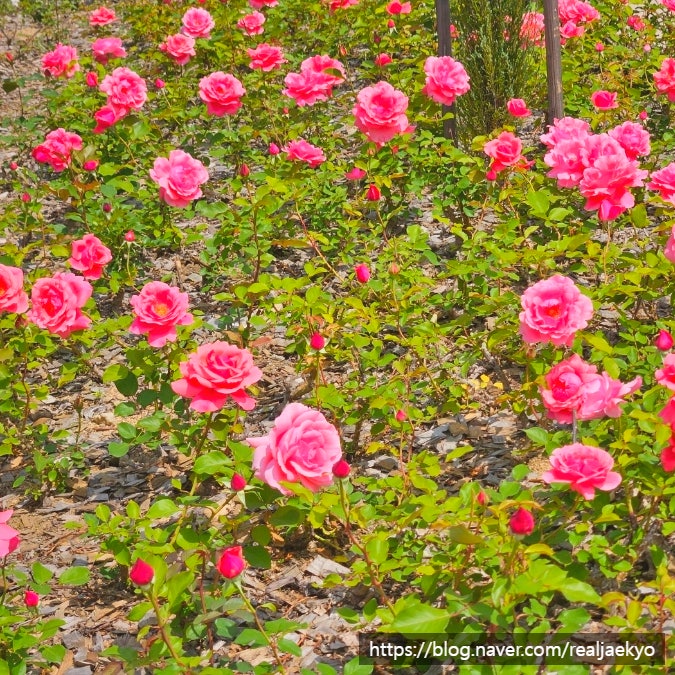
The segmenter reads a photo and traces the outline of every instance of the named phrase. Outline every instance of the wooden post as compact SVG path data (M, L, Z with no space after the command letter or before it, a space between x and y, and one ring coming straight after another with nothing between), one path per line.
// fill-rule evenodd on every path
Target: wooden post
M438 40L438 57L451 56L452 52L450 30L450 9L449 0L435 0ZM450 106L442 105L442 112L444 116L451 112L454 116L449 119L444 119L443 126L443 134L445 138L456 140L456 121L454 115L455 109L454 105Z
M561 58L560 25L558 6L558 0L544 0L545 45L546 53L547 81L548 104L547 123L552 125L555 120L564 117L562 89L562 73Z

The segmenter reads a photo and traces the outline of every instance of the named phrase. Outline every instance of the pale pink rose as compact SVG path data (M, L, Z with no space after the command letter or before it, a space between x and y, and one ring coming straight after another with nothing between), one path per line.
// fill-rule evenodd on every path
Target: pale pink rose
M671 58L665 58L661 64L660 70L656 72L653 76L657 90L660 93L667 94L669 101L675 101L675 59Z
M104 106L94 113L94 118L96 122L96 126L93 131L93 133L97 134L101 133L111 126L112 126L126 115L124 111L109 105Z
M675 263L675 226L673 226L672 230L664 250L664 255L670 262Z
M244 390L262 378L262 371L254 365L252 355L248 350L239 348L223 341L200 345L196 351L188 356L188 362L180 362L180 371L183 377L171 383L172 390L179 395L191 399L190 408L199 412L214 412L222 408L229 397L244 410L249 411L255 407L256 401Z
M265 72L269 72L276 69L280 68L283 63L287 63L282 50L280 47L270 45L266 43L262 43L255 48L251 48L247 49L247 53L251 60L249 67L252 69L259 69Z
M200 80L199 89L200 99L206 103L208 114L216 116L222 116L226 114L235 114L242 105L241 98L246 92L240 81L232 75L218 71Z
M82 314L81 309L92 295L93 289L90 283L77 275L69 273L56 273L52 278L41 278L34 283L31 292L32 309L27 313L27 319L39 327L63 338L68 337L72 332L85 329L90 325L91 319Z
M650 134L642 125L631 121L627 121L608 131L609 136L615 140L621 145L629 159L634 160L641 156L646 156L650 154Z
M321 148L313 145L302 139L297 139L288 143L282 150L287 153L288 160L295 160L305 162L311 167L315 167L326 161L326 157Z
M252 13L244 16L237 22L237 26L248 35L251 36L262 34L264 32L263 25L265 22L265 17L262 13L255 11Z
M383 67L387 65L392 62L392 58L389 54L385 53L381 53L376 57L374 61L375 65L380 66L378 67Z
M103 244L94 234L85 234L83 238L72 242L71 247L71 256L68 261L72 268L81 272L84 279L100 279L104 266L113 259L110 249Z
M304 60L301 64L300 71L304 73L309 71L322 74L327 75L332 79L331 85L337 85L343 82L346 76L343 64L338 60L326 55L316 55Z
M13 510L7 510L0 512L0 558L4 558L15 550L16 550L20 542L20 533L6 523L13 514Z
M454 103L456 97L465 94L470 88L468 75L462 64L449 56L436 57L432 55L426 59L424 66L426 77L425 87L421 91L427 96L438 103L450 106Z
M248 438L247 442L255 448L253 462L256 477L284 494L293 494L283 483L300 483L314 493L334 482L332 468L342 457L339 434L336 428L326 420L323 414L300 403L293 402L286 406L267 435L255 438Z
M660 460L664 471L669 472L675 471L675 438L671 437L669 445L665 447L662 451L660 455Z
M588 137L591 131L589 123L584 120L570 117L565 117L560 119L556 119L553 125L550 125L548 133L540 136L540 141L550 149L554 148L556 144L564 140L574 140L579 141Z
M332 89L334 77L326 73L308 70L298 73L288 73L284 80L285 88L282 93L296 101L297 105L301 107L313 105L317 102L327 100L332 94Z
M575 443L554 450L549 458L551 469L543 473L542 480L547 483L569 483L570 489L580 494L586 499L593 499L595 495L595 490L610 491L618 487L622 480L619 473L611 471L614 464L612 457L604 449L584 445L580 443Z
M510 167L517 168L522 168L528 165L526 158L522 154L522 141L511 132L504 131L500 133L498 137L484 144L483 150L488 157L491 158L490 170L496 174Z
M35 160L42 163L48 163L54 171L59 172L63 171L70 165L72 158L71 156L73 151L81 150L83 146L82 139L78 134L66 131L62 127L48 133L45 138L44 142L33 149L32 155Z
M101 7L91 12L89 19L90 26L99 27L107 25L117 20L114 10L109 9L105 7Z
M171 206L182 208L187 207L194 200L202 196L200 185L206 182L209 178L208 171L201 162L182 150L177 149L171 151L168 158L160 157L155 160L153 169L149 172L152 179L159 187L159 195L161 199Z
M78 61L78 57L77 50L73 47L59 43L53 51L45 54L42 58L42 66L44 71L54 77L60 77L71 78L80 68Z
M121 39L116 37L110 37L106 38L100 38L94 41L91 46L94 57L97 61L105 65L110 58L122 58L126 56L126 51L123 46Z
M589 153L585 137L578 139L564 139L558 142L544 157L544 163L553 168L545 175L557 179L558 187L574 187L579 185L585 170L589 165Z
M195 46L195 39L187 35L180 33L174 35L168 36L163 43L159 45L160 50L164 52L173 59L179 65L184 65L188 63L191 58L196 55Z
M604 90L596 90L591 95L591 102L596 109L601 110L608 110L618 108L618 102L616 101L617 93Z
M398 0L394 0L386 6L386 12L391 15L410 14L411 12L411 2L404 2L402 3Z
M253 10L259 10L266 6L269 7L274 7L278 5L278 0L249 0L249 4Z
M540 12L525 12L523 15L519 36L524 47L532 46L543 47L545 43L544 40L544 15Z
M592 377L597 375L597 367L587 363L578 355L574 354L573 356L555 365L545 376L546 387L540 387L540 393L549 418L563 424L571 424L580 409L584 399L584 384Z
M650 174L650 181L646 186L651 190L658 191L661 199L675 206L675 161L662 168Z
M177 338L176 327L180 325L189 325L193 323L193 317L188 311L189 297L187 293L181 293L179 289L159 281L154 281L146 284L141 290L140 294L132 296L130 300L133 308L135 317L129 329L132 334L147 334L149 346L161 348L168 342L175 342Z
M385 81L380 81L374 85L366 87L357 94L357 102L352 111L355 118L355 126L366 135L368 139L378 144L384 144L398 134L408 131L409 125L406 113L408 105L408 97Z
M100 90L108 95L107 104L111 106L121 115L126 115L133 109L140 109L147 100L147 87L144 79L132 70L121 66L105 77L99 87Z
M675 354L669 354L665 356L662 368L656 371L655 376L656 381L661 385L666 387L675 392Z
M584 383L582 404L579 409L577 417L581 420L589 420L607 416L615 418L621 416L622 411L619 406L625 402L623 398L638 390L642 384L642 380L639 376L626 384L614 379L605 372L590 378Z
M531 111L523 99L518 99L514 98L509 100L506 105L508 111L512 116L517 117L527 117L531 115Z
M202 38L206 39L210 38L211 31L215 26L215 22L210 14L207 10L200 8L190 8L184 14L182 20L183 27L182 32L187 35L193 38Z
M586 327L593 314L593 308L591 300L580 292L572 280L561 275L555 275L550 278L536 283L525 291L521 298L522 311L519 316L520 322L520 333L526 343L551 342L556 346L572 346L576 331Z
M4 265L0 263L0 311L15 313L25 313L28 309L28 297L26 293L23 289L23 271L19 268Z

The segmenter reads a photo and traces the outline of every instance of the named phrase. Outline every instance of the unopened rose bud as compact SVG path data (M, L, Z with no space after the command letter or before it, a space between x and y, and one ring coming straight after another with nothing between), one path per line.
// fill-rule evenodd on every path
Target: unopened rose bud
M311 335L309 343L311 348L317 351L321 350L325 347L326 341L324 337L320 333L316 332Z
M22 202L27 203L31 201L31 198L29 194L24 192L21 196L21 198Z
M351 469L350 465L345 460L341 459L334 465L332 471L334 476L340 479L343 479L349 476Z
M394 262L392 262L389 267L389 273L394 276L399 274L400 272L400 268L398 264Z
M164 81L162 79L158 78L157 78L154 83L156 88L158 89L162 89L166 86Z
M18 165L16 162L12 161L11 163L10 161L9 167L12 171L16 171L18 169Z
M124 237L125 241L126 241L130 243L135 241L135 234L133 230L130 230L125 233Z
M510 518L509 525L511 532L516 535L529 535L534 529L535 523L534 518L531 512L523 508L519 508Z
M246 563L243 557L243 550L241 546L231 546L224 550L217 563L217 568L222 575L228 579L233 579L242 573L246 566Z
M488 498L485 492L484 491L480 491L476 496L476 500L481 506L485 506L488 502Z
M150 583L154 576L154 570L151 565L139 558L134 563L129 572L129 578L135 585L144 586Z
M366 283L369 281L371 274L369 269L367 265L363 264L358 264L360 265L355 266L355 272L357 280L361 283Z
M639 113L639 119L643 121L647 119L648 115L646 110L644 110Z
M272 142L269 145L269 151L270 155L277 155L280 153L280 149L278 145Z
M654 342L655 345L659 350L666 351L670 350L673 346L674 342L673 336L669 332L665 330L660 330L658 335Z
M239 170L240 176L245 177L249 176L250 172L248 165L244 163L245 164L242 164Z
M366 198L369 201L379 201L380 197L381 197L381 193L379 189L376 185L372 184L371 183L367 191Z
M109 203L107 202L102 205L102 210L106 213L110 213L112 210L112 205Z
M84 162L83 166L84 170L89 171L94 171L98 168L99 164L98 160L89 160L85 162Z
M39 603L39 595L35 592L31 590L26 590L24 597L24 603L26 607L36 607Z
M497 177L497 174L495 170L491 169L487 171L486 175L486 179L489 181L495 181Z
M241 491L246 487L247 483L245 478L241 474L235 473L231 480L231 489L235 491Z
M98 77L97 73L91 71L86 73L85 78L86 85L92 88L98 86Z
M389 19L387 23L387 27L390 29L396 28L395 27L395 23L393 19Z
M14 57L12 53L8 51L8 52L5 53L5 56L8 62L12 63L14 61Z

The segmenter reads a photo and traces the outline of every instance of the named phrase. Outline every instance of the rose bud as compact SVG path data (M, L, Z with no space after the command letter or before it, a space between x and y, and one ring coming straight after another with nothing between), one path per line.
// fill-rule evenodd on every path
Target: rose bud
M152 580L154 576L154 571L151 565L150 565L139 558L134 563L129 572L129 578L135 585L142 586L149 584Z
M280 149L278 145L273 142L269 144L269 151L270 155L277 155L280 153Z
M374 184L370 184L365 198L369 201L377 201L381 198L381 193L378 187Z
M164 81L162 79L158 78L157 78L154 83L156 88L158 89L162 89L166 86Z
M392 275L398 275L400 272L400 268L398 264L394 262L392 262L389 267L389 273Z
M369 281L371 274L369 269L367 265L363 264L358 264L360 265L355 266L355 272L357 280L361 283L366 283Z
M235 473L231 480L231 489L235 491L241 491L246 487L247 483L245 478L241 474Z
M309 343L311 348L318 351L324 348L326 341L324 337L320 333L316 332L311 335Z
M244 163L245 164L242 164L239 170L240 176L245 177L249 176L250 172L248 165Z
M85 162L84 161L83 168L85 171L94 171L98 168L99 164L98 160L89 160Z
M405 421L407 418L407 414L402 410L400 409L396 411L395 415L395 419L400 422Z
M98 76L96 72L91 71L86 73L85 79L87 86L92 87L92 88L98 86L99 81L98 80Z
M110 213L112 210L112 206L111 204L106 202L102 206L102 210L106 213Z
M135 241L135 234L133 230L130 230L125 233L124 237L125 241L126 241L130 243Z
M332 471L334 476L340 479L344 479L350 474L351 468L349 464L345 460L341 459L334 465Z
M666 351L670 350L673 346L674 342L673 336L669 332L665 330L660 330L658 335L654 342L655 345L659 350Z
M485 506L488 501L488 497L484 491L480 491L476 496L476 500L481 506Z
M242 573L246 566L243 556L242 546L231 546L224 550L217 563L217 569L222 575L228 579L233 579Z
M509 522L509 527L512 533L516 535L529 535L534 529L535 521L531 512L523 508L519 508L512 516Z
M31 201L31 198L29 194L24 192L21 196L21 200L25 203L27 203Z
M36 607L39 603L39 595L35 592L31 590L26 590L24 597L24 603L26 607Z
M9 167L12 171L16 171L18 169L18 165L17 163L13 161L14 162L10 162Z

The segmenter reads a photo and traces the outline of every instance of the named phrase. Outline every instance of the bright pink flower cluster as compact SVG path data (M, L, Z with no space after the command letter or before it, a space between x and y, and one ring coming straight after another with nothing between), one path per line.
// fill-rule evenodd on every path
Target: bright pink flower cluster
M579 187L581 194L587 199L584 207L588 210L597 210L599 219L604 221L613 220L635 204L635 200L629 188L642 186L648 172L640 169L635 157L649 152L649 134L636 123L623 123L609 133L593 134L585 121L568 117L556 121L547 134L541 135L541 141L550 149L543 159L551 169L547 175L556 178L560 187Z
M206 103L208 115L221 116L227 114L235 114L242 105L241 98L246 92L241 82L233 75L218 71L201 79L199 85L199 93L201 100Z
M63 171L71 164L73 151L81 150L83 146L82 138L77 133L67 132L64 128L59 128L47 134L43 143L35 147L32 152L32 156L36 161L49 164L53 170L59 172Z
M95 60L105 65L110 58L121 58L125 57L127 53L123 46L121 39L116 37L109 37L105 38L100 38L94 41L91 46L91 47Z
M341 62L326 55L318 55L302 61L300 73L289 73L284 80L286 87L282 92L287 96L294 99L299 106L312 105L319 101L326 101L332 94L332 87L343 82L345 75L344 67Z
M558 6L561 28L560 26L561 39L565 39L582 36L585 31L584 24L592 22L598 19L600 15L597 9L588 3L581 0L559 0Z
M53 77L60 77L71 78L80 68L77 50L73 47L59 43L53 51L45 54L42 58L42 66L45 74L49 73Z
M675 0L661 0L661 4L668 9L675 12Z
M410 130L406 112L408 105L408 97L387 82L381 81L374 85L366 87L357 94L357 101L352 111L355 118L355 125L360 130L372 141L380 145L384 144L397 135Z
M572 356L557 364L545 376L545 387L540 387L540 392L549 417L563 424L571 424L575 420L589 420L604 417L619 417L622 412L620 407L625 397L639 389L643 380L639 377L626 384L612 378L605 372L600 374L595 366L587 363L576 354Z
M436 57L431 56L426 59L424 66L426 77L426 82L422 92L436 102L449 106L453 104L457 96L467 93L470 88L468 75L462 64L449 56Z
M101 91L107 94L108 98L105 106L94 114L97 124L94 133L100 133L130 113L132 109L140 109L147 100L147 87L145 81L131 69L125 67L121 67L114 70L104 78L99 87Z
M152 179L159 187L159 195L161 199L171 206L182 208L187 207L194 200L202 196L200 185L206 182L209 178L208 171L201 162L182 150L176 149L171 151L168 158L160 157L155 160L153 168L149 172Z

